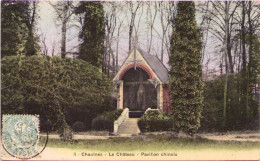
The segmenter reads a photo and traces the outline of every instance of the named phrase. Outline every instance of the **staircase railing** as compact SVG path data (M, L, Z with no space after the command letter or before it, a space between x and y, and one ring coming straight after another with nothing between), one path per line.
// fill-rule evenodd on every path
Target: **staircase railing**
M127 108L125 108L119 117L115 122L114 120L114 133L116 134L118 131L118 129L122 124L125 120L129 118L129 109Z

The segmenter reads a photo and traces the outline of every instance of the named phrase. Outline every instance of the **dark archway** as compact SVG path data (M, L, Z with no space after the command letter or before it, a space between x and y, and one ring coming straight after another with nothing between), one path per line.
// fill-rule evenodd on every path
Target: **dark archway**
M128 108L132 111L143 111L150 107L151 108L156 108L157 106L157 91L153 84L148 80L150 77L147 72L143 69L137 66L136 70L132 68L126 71L122 77L123 83L123 107L127 107Z

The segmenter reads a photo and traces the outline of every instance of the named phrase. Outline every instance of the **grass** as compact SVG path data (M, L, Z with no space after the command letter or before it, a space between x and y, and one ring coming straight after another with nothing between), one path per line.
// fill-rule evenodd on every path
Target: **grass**
M144 138L121 138L117 137L104 140L80 140L64 141L57 139L49 139L47 146L50 147L57 148L80 149L88 150L111 151L129 151L140 150L145 151L154 150L158 151L163 150L203 150L207 149L220 150L224 149L227 150L247 150L260 149L260 142L246 142L224 141L215 141L204 139L198 139L178 138L170 136L155 136L151 135ZM42 144L47 139L41 136L40 143Z

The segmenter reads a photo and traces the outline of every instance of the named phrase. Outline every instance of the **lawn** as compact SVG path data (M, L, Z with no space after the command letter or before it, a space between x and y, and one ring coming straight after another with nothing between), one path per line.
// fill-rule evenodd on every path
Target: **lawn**
M219 150L242 150L244 149L249 150L253 150L260 149L260 142L248 142L226 141L214 141L205 139L201 139L197 138L196 139L190 138L178 138L170 136L158 136L151 135L141 138L123 138L118 137L112 138L105 140L78 140L64 141L57 139L49 139L47 147L58 148L63 148L65 147L69 149L79 150L81 149L88 150L111 151L132 151L136 150L149 151L161 151L166 149L169 150L204 150L208 149ZM45 142L46 138L42 137L41 136L40 141L41 146Z

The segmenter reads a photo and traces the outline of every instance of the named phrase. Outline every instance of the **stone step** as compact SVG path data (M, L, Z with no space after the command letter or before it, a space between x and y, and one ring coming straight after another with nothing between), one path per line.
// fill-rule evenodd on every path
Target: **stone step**
M144 113L144 111L130 111L129 114L129 118L140 118Z
M138 119L136 118L130 118L128 119L124 122L123 123L118 129L118 134L130 134L135 135L139 133L140 133L140 131L137 123L138 121Z

